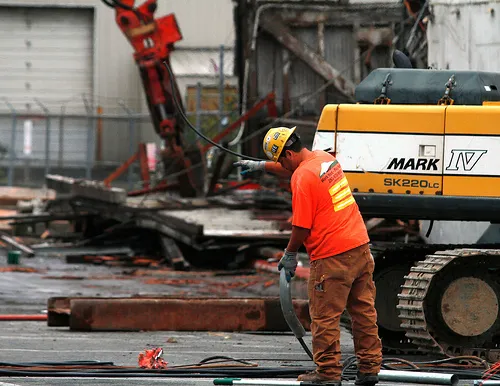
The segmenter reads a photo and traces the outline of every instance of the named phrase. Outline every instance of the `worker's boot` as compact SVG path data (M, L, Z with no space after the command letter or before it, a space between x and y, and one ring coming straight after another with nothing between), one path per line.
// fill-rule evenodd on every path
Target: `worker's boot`
M362 386L373 386L380 381L377 374L375 373L363 373L358 371L355 382L355 385Z
M304 374L299 375L297 379L298 381L302 382L306 382L315 383L320 385L337 386L341 386L341 382L340 378L331 378L327 376L316 371L312 371Z

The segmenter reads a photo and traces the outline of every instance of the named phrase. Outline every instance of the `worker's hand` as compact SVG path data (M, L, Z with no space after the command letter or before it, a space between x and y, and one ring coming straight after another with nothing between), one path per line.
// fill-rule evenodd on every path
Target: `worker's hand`
M297 259L298 253L299 252L289 252L285 249L282 257L279 262L278 267L278 271L279 271L284 268L285 270L286 278L287 282L290 282L292 277L296 274L295 273L298 263Z
M234 163L232 165L236 167L241 166L242 170L241 175L243 175L256 171L264 171L265 169L265 162L267 161L256 161L246 160L242 160Z

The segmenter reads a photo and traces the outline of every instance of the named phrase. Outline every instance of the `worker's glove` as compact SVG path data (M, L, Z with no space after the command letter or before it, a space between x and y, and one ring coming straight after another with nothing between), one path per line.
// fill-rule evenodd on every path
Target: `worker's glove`
M234 163L232 165L236 167L241 166L242 170L241 175L245 175L245 174L257 171L264 171L265 169L265 162L267 161L256 161L246 160L242 160Z
M289 252L285 249L282 257L279 262L278 266L278 270L281 271L284 267L285 271L286 277L287 282L290 282L292 277L295 275L295 271L299 262L297 260L298 252Z

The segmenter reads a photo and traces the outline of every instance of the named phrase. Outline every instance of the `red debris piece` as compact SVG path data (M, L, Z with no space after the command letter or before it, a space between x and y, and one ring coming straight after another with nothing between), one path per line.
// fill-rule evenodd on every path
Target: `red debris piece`
M162 347L149 350L145 350L144 353L140 353L138 357L138 361L139 367L147 369L166 369L168 364L165 360L161 358L163 351Z
M264 288L267 288L280 283L279 282L279 281L275 279L273 279L268 281L267 281L263 284Z
M29 267L13 267L7 266L9 267L0 267L0 272L16 272L35 273L40 273L41 271L37 269Z
M141 266L159 266L158 262L154 260L146 258L136 258L132 260L132 264L134 265Z

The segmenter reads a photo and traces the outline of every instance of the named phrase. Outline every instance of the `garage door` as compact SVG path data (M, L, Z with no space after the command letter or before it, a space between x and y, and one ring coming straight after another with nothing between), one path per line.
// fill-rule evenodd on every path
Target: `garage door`
M1 82L0 95L13 106L19 115L27 113L42 113L41 103L53 114L66 113L85 113L85 100L90 101L92 93L93 65L93 9L14 7L0 7L0 74ZM62 157L66 161L81 161L86 159L86 137L88 122L84 119L64 119L52 118L50 122L50 158L55 161ZM41 160L45 159L45 141L46 119L36 118L32 120L32 158ZM18 157L22 157L24 140L23 134L26 118L19 118L17 124L18 132L15 148ZM2 117L2 129L0 139L3 145L10 147L10 120ZM0 101L0 111L7 111L7 103Z

